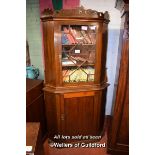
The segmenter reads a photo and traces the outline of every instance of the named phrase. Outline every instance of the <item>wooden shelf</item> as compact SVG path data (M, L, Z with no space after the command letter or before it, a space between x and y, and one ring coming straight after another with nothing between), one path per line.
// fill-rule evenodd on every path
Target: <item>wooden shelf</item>
M79 67L81 65L79 64L71 64L67 65L62 65L62 67ZM84 64L80 67L87 66L95 66L95 64Z
M62 46L74 46L78 45L87 46L95 46L97 44L62 44Z

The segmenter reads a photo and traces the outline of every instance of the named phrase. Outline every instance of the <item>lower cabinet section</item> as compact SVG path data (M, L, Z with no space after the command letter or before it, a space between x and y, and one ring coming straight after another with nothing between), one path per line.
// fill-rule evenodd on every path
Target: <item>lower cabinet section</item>
M106 95L106 89L107 91L106 87L104 90L94 91L75 92L73 93L62 93L56 94L48 92L45 92L46 115L47 117L47 125L49 134L49 138L53 140L54 142L54 136L57 135L72 136L83 135L83 136L87 135L91 135L95 136L100 135L102 134L102 130L103 128L105 111Z

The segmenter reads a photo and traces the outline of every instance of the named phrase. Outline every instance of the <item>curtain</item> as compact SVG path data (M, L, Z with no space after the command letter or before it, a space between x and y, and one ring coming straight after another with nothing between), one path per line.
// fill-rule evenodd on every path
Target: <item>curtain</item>
M80 4L80 0L63 0L63 9L70 9L78 7Z
M65 9L71 9L79 6L80 0L52 0L53 4L54 11L55 10L61 10L62 8Z
M39 4L40 2L40 14L42 13L45 8L51 8L53 10L68 9L70 9L78 7L80 4L80 0L40 0Z
M39 1L40 5L39 3L40 7L40 15L42 13L45 8L49 8L53 10L53 7L52 0L41 0Z

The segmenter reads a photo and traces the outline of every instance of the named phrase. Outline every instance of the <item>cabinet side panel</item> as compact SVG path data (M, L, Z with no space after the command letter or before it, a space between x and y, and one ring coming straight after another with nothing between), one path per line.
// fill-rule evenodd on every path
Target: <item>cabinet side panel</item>
M99 32L102 32L102 24L100 23L97 24L98 28L98 29L96 41L97 42L96 47L96 55L95 70L95 82L96 84L100 83L99 80L100 82L101 67L101 61L102 47L102 33Z
M128 145L129 143L129 94L128 83L127 81L126 93L125 91L124 101L124 105L122 111L122 116L119 131L118 129L118 133L122 133L118 135L117 139L117 143L120 144L125 145L123 144Z
M107 89L106 87L103 91L102 89L102 91L101 95L102 93L101 97L100 110L99 108L100 112L100 117L99 120L100 118L99 128L99 132L101 132L102 131L104 126L105 114L106 100Z
M53 138L54 135L57 134L58 129L57 128L57 109L56 102L56 98L55 94L45 92L44 94L45 94L46 113L47 122L47 126L50 137Z
M100 82L102 83L103 82L107 82L108 81L106 71L106 65L107 51L108 39L108 35L107 24L103 23L102 34L102 46L103 44L102 49L101 64L101 73Z
M61 43L62 45L61 40L61 24L59 22L55 21L54 22L54 44L53 48L55 53L55 60L56 60L54 68L55 68L56 81L56 85L58 86L62 85L62 76L61 61L61 56L62 50Z
M54 50L53 45L54 47L54 43L53 39L54 41L53 21L45 21L47 22L43 22L43 31L44 47L44 53L45 65L44 63L45 67L45 84L48 84L55 85L55 77L56 79L55 74L55 54L53 48Z

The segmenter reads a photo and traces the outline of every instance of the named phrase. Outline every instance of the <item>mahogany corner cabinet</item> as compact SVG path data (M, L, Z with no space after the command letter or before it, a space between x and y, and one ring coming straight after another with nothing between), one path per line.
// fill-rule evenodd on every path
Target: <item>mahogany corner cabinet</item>
M43 90L44 90L45 105L47 121L48 135L51 140L55 141L54 137L57 135L70 136L75 136L79 135L88 136L98 136L102 134L104 121L105 112L106 94L108 85L107 81L106 70L107 32L109 20L109 15L107 11L104 13L89 9L87 10L80 6L79 8L73 9L54 11L47 9L43 10L41 18L43 31L45 75L44 86Z

